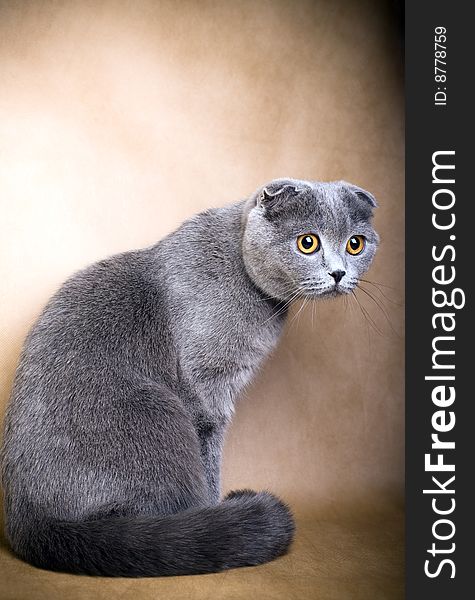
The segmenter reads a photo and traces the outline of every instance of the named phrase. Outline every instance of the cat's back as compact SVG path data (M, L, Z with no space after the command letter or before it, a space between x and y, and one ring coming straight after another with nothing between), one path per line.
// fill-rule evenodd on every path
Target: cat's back
M154 281L151 275L153 259L152 252L148 249L120 254L100 261L76 273L67 280L51 298L27 336L21 359L21 365L29 361L50 362L53 367L67 366L69 357L77 363L95 361L99 355L107 354L111 359L120 349L124 351L128 346L139 342L142 335L158 324L160 317L160 306L164 304L164 299L159 283L159 266L155 266L156 276Z

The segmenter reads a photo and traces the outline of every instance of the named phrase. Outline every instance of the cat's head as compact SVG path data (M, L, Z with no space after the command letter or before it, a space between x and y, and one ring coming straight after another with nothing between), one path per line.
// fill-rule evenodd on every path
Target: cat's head
M352 184L342 181L327 183L289 179L277 179L259 189L248 201L243 239L243 255L246 267L255 284L268 295L279 300L288 300L294 295L316 298L323 298L350 293L356 286L360 277L368 270L376 251L379 239L371 223L376 201L370 193Z

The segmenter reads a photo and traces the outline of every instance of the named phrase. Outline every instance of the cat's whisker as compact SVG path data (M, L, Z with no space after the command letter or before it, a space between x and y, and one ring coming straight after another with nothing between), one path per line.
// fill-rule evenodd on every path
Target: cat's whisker
M386 284L383 284L379 282L376 282L361 278L359 281L363 281L363 282L372 284L373 285L382 287L390 289L394 291L396 291L396 288L393 287Z
M292 324L299 315L307 303L309 299L306 297L305 296L298 311L297 312L293 317L289 324L289 330Z
M303 287L302 290L303 293L308 295L311 296L316 293L320 292L328 287L325 283L319 284L321 285L310 287Z
M380 300L376 297L368 290L359 284L356 289L358 289L361 291L372 300L381 311L388 321L390 323L390 319L384 306Z
M348 312L348 308L350 304L349 299L349 295L346 295L342 298L344 298L345 314Z
M383 333L376 324L369 314L367 310L361 303L357 297L355 292L356 291L352 290L352 294L356 301L367 323L371 325L371 326L377 333L383 337L385 337Z
M266 324L271 320L280 314L281 314L286 310L293 300L295 300L299 295L301 293L300 289L298 289L292 295L281 307L262 323L261 322L260 327L264 326Z
M352 316L353 315L354 315L356 310L354 302L351 302L351 295L346 295L345 298L347 302L347 305Z
M260 303L266 301L275 300L273 301L278 301L278 300L275 296L269 295L270 296L265 296L263 295L260 299L256 301L256 303ZM295 285L289 283L288 287L282 288L281 291L282 294L286 294L295 291Z
M307 297L305 297L303 304L302 311L304 310L306 306L310 301L311 300ZM298 316L297 321L297 325L298 325L300 320L300 316ZM301 312L300 310L299 313Z
M300 287L290 275L289 277L291 280L282 285L279 292L283 295L287 294L292 293ZM263 295L262 293L262 297L255 302L258 303L271 300L278 301L278 298L272 295Z
M365 279L359 279L359 282L362 282L371 285L387 300L393 304L397 306L402 306L402 303L396 301L392 299L384 293L380 286L387 288L391 290L395 291L395 288L392 287L387 285L378 283Z
M382 313L387 321L393 333L398 337L400 337L399 333L395 329L391 320L383 304L370 292L361 286L356 287L361 291L373 301L375 305L379 308Z

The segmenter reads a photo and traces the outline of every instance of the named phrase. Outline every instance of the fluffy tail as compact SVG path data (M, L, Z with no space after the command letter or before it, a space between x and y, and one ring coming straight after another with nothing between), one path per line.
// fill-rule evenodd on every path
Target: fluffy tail
M267 562L285 553L292 540L295 525L290 511L279 499L266 492L256 493L245 490L230 493L219 505L203 508L195 508L164 517L115 517L77 522L41 522L30 538L27 549L19 553L29 562L45 569L92 575L138 577L208 573L236 567L255 565Z

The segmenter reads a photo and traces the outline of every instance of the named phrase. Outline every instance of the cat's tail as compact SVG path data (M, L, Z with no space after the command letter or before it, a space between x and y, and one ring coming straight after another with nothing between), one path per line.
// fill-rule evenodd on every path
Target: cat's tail
M285 553L292 540L294 529L293 518L287 506L270 493L244 490L230 493L221 503L215 506L189 509L173 515L158 517L114 517L75 522L50 522L46 519L36 525L36 529L28 537L28 543L17 549L22 558L39 567L52 570L94 575L136 577L208 573L236 567L255 565L267 562Z

